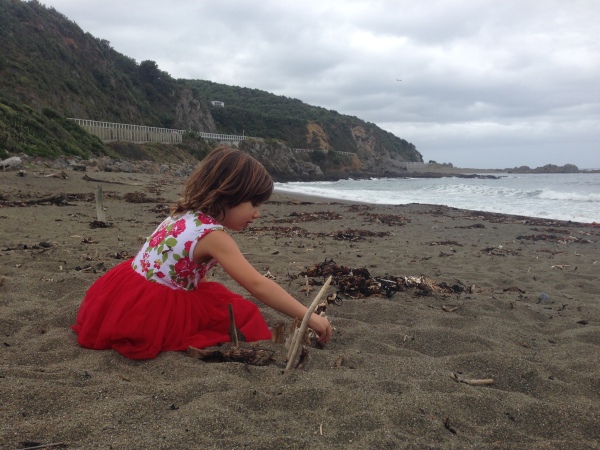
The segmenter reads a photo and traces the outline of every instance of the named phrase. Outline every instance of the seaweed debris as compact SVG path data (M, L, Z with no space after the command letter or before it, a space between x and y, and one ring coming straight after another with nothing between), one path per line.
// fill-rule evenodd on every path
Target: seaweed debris
M345 240L354 242L365 239L367 237L382 237L387 236L391 233L387 232L375 232L370 230L350 229L344 230L339 230L327 235L332 237L337 240Z
M279 223L289 223L304 222L324 220L336 220L343 219L343 216L335 212L329 211L323 211L319 212L293 212L281 219L277 219L272 222Z
M160 203L166 201L161 198L156 198L150 197L144 192L132 192L124 195L124 201L131 203Z
M585 239L579 238L572 236L558 236L555 234L539 234L535 235L519 235L516 239L520 240L543 241L562 243L563 244L575 242L578 243L589 243L592 241Z
M381 297L391 298L395 293L405 291L409 289L415 289L415 296L429 296L436 293L445 294L453 294L465 291L465 286L460 282L450 285L444 282L437 282L425 276L415 277L411 276L405 277L385 275L384 277L377 276L373 277L366 268L350 268L346 266L340 266L330 259L326 259L322 262L315 264L299 275L312 278L333 276L332 284L338 287L337 295L343 295L354 299L358 298ZM311 284L319 284L312 279Z
M380 223L385 224L389 226L400 226L410 223L410 219L408 219L402 215L384 214L370 213L364 212L358 214L362 215L368 222L375 223Z
M370 230L352 229L338 230L330 233L312 232L303 228L295 226L274 226L270 227L251 227L243 231L256 234L261 233L272 233L273 237L276 239L284 237L291 238L302 238L331 237L336 240L344 240L354 242L365 239L368 237L384 237L389 235L389 232L375 232Z

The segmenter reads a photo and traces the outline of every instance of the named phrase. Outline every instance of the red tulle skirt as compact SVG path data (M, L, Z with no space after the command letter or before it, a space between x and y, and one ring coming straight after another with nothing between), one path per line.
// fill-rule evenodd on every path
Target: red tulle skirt
M164 351L184 351L189 346L203 348L230 341L228 304L232 304L236 323L246 341L271 340L271 333L257 306L250 301L230 291L221 284L214 282L203 282L193 291L175 290L161 284L150 282L133 270L130 260L120 264L99 278L88 290L78 312L76 322L72 327L78 335L78 341L82 347L97 349L114 349L130 359L149 359Z

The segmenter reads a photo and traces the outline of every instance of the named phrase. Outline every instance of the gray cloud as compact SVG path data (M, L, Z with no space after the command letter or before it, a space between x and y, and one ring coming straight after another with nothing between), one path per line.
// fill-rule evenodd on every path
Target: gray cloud
M600 3L594 0L504 0L442 0L425 2L372 0L368 1L329 0L296 2L231 0L219 2L180 0L166 4L157 0L50 0L46 2L95 36L109 41L116 50L139 61L151 59L175 78L199 79L265 90L367 120L415 144L424 157L465 167L501 167L574 163L581 167L600 167L600 92L598 80L600 76Z

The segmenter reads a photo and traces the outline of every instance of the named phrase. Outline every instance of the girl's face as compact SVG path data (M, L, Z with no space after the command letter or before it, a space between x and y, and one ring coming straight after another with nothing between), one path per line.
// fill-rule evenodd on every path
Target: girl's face
M251 225L253 221L260 217L260 210L261 204L255 206L249 200L233 207L227 208L226 207L224 219L220 222L223 226L236 231L240 231L246 227Z

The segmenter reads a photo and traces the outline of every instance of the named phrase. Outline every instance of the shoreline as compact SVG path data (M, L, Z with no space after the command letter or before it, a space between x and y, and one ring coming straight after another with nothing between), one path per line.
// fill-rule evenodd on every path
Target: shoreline
M515 222L532 223L553 223L559 226L592 227L600 228L600 223L596 222L582 222L541 217L503 213L483 211L483 210L460 208L441 204L421 203L390 204L384 203L374 203L365 201L355 200L340 199L333 197L320 196L308 194L286 192L278 191L275 187L274 195L293 198L303 202L322 203L336 203L348 205L356 204L363 205L368 205L372 207L397 207L417 205L434 208L447 208L475 215L505 216L507 221L511 220Z

